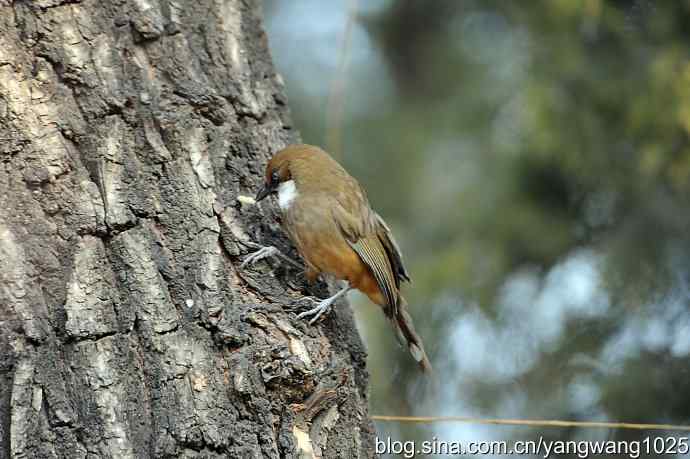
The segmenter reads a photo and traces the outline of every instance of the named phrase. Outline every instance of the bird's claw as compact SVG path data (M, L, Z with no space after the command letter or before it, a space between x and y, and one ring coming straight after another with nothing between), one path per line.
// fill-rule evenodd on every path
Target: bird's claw
M309 322L310 325L312 325L326 312L330 309L334 301L334 298L328 298L318 303L317 306L301 313L297 317L297 319L302 319L306 317L313 316Z
M247 256L240 265L240 269L250 264L253 264L265 258L270 257L276 255L280 253L276 247L270 246L266 246Z
M314 316L309 322L310 325L314 324L324 313L328 311L335 302L337 300L342 296L346 294L351 288L348 284L334 295L330 297L319 302L316 307L304 312L300 313L297 317L299 319L310 316Z

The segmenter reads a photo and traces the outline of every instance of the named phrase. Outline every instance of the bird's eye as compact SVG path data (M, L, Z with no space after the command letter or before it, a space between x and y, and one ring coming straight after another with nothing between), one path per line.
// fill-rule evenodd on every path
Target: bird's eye
M278 171L274 171L271 176L271 182L275 184L277 184L279 181L279 176Z

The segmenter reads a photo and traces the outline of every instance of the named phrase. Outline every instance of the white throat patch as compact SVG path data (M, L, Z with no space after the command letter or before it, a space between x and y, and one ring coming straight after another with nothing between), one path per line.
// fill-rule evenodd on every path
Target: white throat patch
M298 195L294 180L291 180L280 183L278 187L278 199L281 210L285 211L289 209L295 199Z

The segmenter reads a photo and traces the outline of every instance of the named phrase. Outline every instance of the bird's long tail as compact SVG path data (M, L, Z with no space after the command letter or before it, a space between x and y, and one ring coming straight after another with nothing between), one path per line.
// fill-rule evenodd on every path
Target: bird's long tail
M410 353L419 366L425 373L432 373L432 367L424 349L421 338L417 333L414 327L412 319L407 309L407 303L403 297L399 295L397 314L389 317L394 328L399 342L407 347Z

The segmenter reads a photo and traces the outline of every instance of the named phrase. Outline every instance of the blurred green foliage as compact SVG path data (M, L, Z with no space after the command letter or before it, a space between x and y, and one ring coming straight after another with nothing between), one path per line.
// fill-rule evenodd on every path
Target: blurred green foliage
M342 162L367 189L372 203L391 224L407 256L414 282L406 292L444 387L440 394L430 395L374 308L364 304L357 309L369 345L372 380L372 412L391 414L467 414L467 410L492 417L555 418L690 423L690 141L690 1L656 2L640 0L546 0L530 2L435 0L387 1L358 14L357 23L374 53L350 64ZM293 112L306 142L321 144L327 108L323 94L309 93L311 69L282 70L293 56L273 50L280 70L284 72ZM559 283L558 267L582 253L596 272L594 289L606 299L600 312L583 313L585 306L567 310L571 295L577 297L577 282ZM469 312L488 321L487 327L530 349L504 348L500 360L469 342L466 349L458 329ZM586 432L564 429L541 432L553 438L639 437L649 432ZM560 328L547 321L532 323L531 301L541 298L549 314L549 298L554 298L553 314L564 317ZM290 20L289 7L266 4L272 23ZM532 289L516 314L507 305L521 288ZM510 377L499 377L506 361L530 360ZM419 427L402 426L399 434L406 438L429 438ZM271 40L290 40L290 28L271 29ZM481 372L466 370L472 358L482 362ZM524 429L509 431L517 438L530 438L530 433ZM326 45L334 55L339 52L336 41ZM375 78L360 82L357 77L373 72ZM500 439L505 430L487 434ZM370 89L376 97L360 97Z

